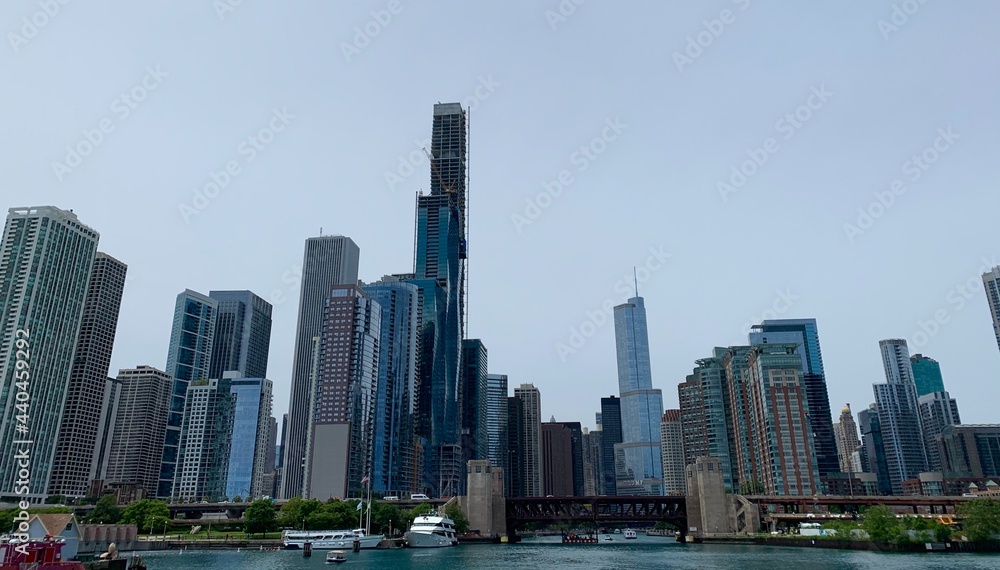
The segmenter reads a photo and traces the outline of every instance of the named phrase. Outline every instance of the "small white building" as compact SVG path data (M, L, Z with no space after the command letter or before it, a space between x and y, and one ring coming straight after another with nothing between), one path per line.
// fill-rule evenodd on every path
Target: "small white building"
M29 521L28 535L32 539L44 539L47 535L64 540L65 544L61 552L62 560L74 560L77 556L81 534L75 515L71 514L35 514Z

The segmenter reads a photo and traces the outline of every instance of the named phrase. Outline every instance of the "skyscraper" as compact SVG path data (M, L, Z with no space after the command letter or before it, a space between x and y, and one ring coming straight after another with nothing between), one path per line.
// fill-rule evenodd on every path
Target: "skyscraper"
M525 463L523 459L525 455L523 431L524 425L524 403L518 396L507 397L508 428L507 437L507 451L509 470L505 477L505 495L511 497L526 497L525 484Z
M873 385L874 392L885 450L889 479L893 494L902 494L902 482L916 477L927 469L926 447L923 440L923 431L919 413L916 391L906 341L902 339L886 339L879 342L887 382Z
M706 417L704 411L704 400L701 383L697 373L686 376L685 382L678 384L679 409L685 465L693 464L698 457L710 457L707 434Z
M723 471L723 479L727 489L735 490L735 482L738 477L738 469L734 472L732 466L736 460L731 427L733 422L730 411L730 398L727 387L724 359L729 349L716 347L713 351L713 357L698 359L693 374L678 388L681 405L680 416L685 436L686 464L694 463L697 457L706 456L719 458Z
M210 291L209 297L218 301L218 309L216 329L213 342L213 352L209 378L221 379L226 371L236 371L241 378L266 378L272 322L272 305L250 291Z
M799 351L802 345L798 343L762 343L751 347L748 360L749 376L748 388L752 407L750 428L754 449L754 463L758 471L755 478L763 484L766 495L813 495L820 492L820 476L817 464L813 435L808 416L809 410L805 388L802 381L802 360Z
M522 403L522 423L520 432L522 443L523 455L519 458L523 465L523 473L524 497L543 496L542 477L543 469L542 456L540 391L532 384L521 384L515 391L515 396Z
M180 451L179 447L187 393L190 383L209 379L218 304L216 300L191 290L186 290L177 296L167 359L166 372L174 378L163 448L163 452L156 497L162 499L171 497L178 458Z
M833 431L831 412L816 319L779 319L764 321L759 325L753 327L748 339L751 345L766 343L795 343L801 346L798 352L802 359L802 385L805 391L808 407L808 419L814 438L816 459L820 476L826 476L839 470L836 442Z
M381 328L381 305L370 299L358 285L341 285L332 289L323 309L322 331L317 343L316 374L310 423L312 427L307 446L305 474L308 483L303 495L322 500L338 497L357 496L363 487L362 479L371 475L375 418L375 406L378 382Z
M939 451L939 442L942 431L945 426L961 424L956 400L950 397L947 391L939 391L923 395L918 398L918 406L920 413L923 436L927 451L928 471L942 471L942 463Z
M276 422L272 416L272 383L269 379L236 377L236 373L228 372L232 408L232 428L228 437L230 444L224 494L231 499L238 496L248 500L272 495L272 490L265 483L265 476L273 472Z
M189 503L205 500L211 502L227 501L229 496L225 494L227 471L232 441L234 407L231 402L230 379L201 379L190 382L187 387L180 437L179 451L170 498Z
M918 397L937 392L941 392L945 391L939 363L935 360L920 354L915 354L910 357L911 367Z
M543 475L542 480L542 494L563 497L574 496L573 436L569 428L560 423L552 421L541 424L542 454Z
M4 411L0 434L0 482L5 492L14 492L16 480L27 480L27 493L18 493L23 501L40 502L46 496L79 334L99 237L97 232L81 223L74 213L49 206L10 209L0 245L0 402ZM24 450L30 457L29 467L20 464L16 455ZM31 401L27 411L24 396ZM29 477L22 476L26 468Z
M618 494L617 487L617 479L614 446L622 443L622 428L621 399L613 396L601 398L602 463L603 467L603 487L605 495L614 496Z
M121 383L121 388L114 427L108 452L104 478L110 482L136 485L150 497L157 492L168 415L171 403L171 392L174 382L170 375L151 366L139 366L134 369L121 369L117 378Z
M454 494L466 475L461 452L459 394L465 319L467 253L466 200L467 132L466 113L458 102L434 105L431 150L430 195L417 195L416 206L417 221L413 280L433 281L438 288L420 282L424 299L424 343L421 376L420 421L417 426L425 449L425 485L434 495Z
M882 495L892 495L892 490L884 440L877 405L873 404L858 413L858 420L863 442L862 466L867 472L876 473L878 493Z
M89 490L91 481L99 478L101 452L105 442L103 427L109 415L107 408L112 402L114 384L109 386L108 372L118 321L127 268L125 264L106 254L97 252L84 306L83 317L69 384L49 486L49 494L79 497L85 496Z
M684 495L686 491L685 470L685 462L681 421L681 413L679 409L669 409L664 412L661 421L661 451L663 467L665 495Z
M487 376L487 426L489 459L492 465L504 468L505 477L509 478L510 466L508 462L507 443L508 421L508 380L507 375L491 374Z
M372 489L376 491L404 493L414 491L418 476L414 472L414 422L419 361L419 341L421 318L420 289L416 285L385 276L382 281L362 286L365 293L381 307L377 391L374 417Z
M729 413L731 417L730 426L732 441L731 453L732 461L732 475L738 491L742 489L747 494L757 491L761 485L759 479L755 481L757 469L754 459L750 427L750 419L753 409L749 396L748 383L749 379L748 356L750 346L732 346L727 349L722 357L722 365L725 370L726 386Z
M287 428L283 433L282 498L287 499L302 495L305 446L310 428L308 421L310 413L311 385L310 375L313 358L313 339L321 334L324 304L334 285L357 283L360 249L350 238L342 236L322 236L306 239L299 300L297 324Z
M487 350L480 339L465 339L462 343L462 373L460 389L461 415L462 413L461 427L463 454L463 461L489 459L489 443L487 421L487 393L488 359Z
M589 432L586 427L582 429L582 440L584 483L584 496L597 496L606 494L603 488L603 447L602 438L603 434L598 424L598 429Z
M982 275L983 281L988 303L993 321L996 341L1000 348L1000 265Z
M860 471L860 466L854 466L852 458L853 454L857 452L861 444L858 434L857 427L849 403L842 408L842 412L838 423L834 424L834 429L836 436L840 469L843 473L851 473Z
M652 383L646 317L643 298L634 296L625 303L614 307L615 335L622 417L622 448L624 452L627 479L644 488L647 494L662 495L663 491L659 420L663 414L662 394L660 390L652 388Z

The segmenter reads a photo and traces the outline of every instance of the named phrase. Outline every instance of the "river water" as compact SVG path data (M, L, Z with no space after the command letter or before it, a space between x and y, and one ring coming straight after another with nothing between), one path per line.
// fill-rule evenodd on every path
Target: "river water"
M347 552L348 562L336 566L351 570L435 570L540 568L546 570L578 569L597 570L683 569L736 568L750 570L839 570L876 568L880 570L965 569L1000 569L1000 555L966 554L904 554L820 549L727 545L681 545L671 539L640 536L638 540L625 542L621 539L594 545L562 545L557 537L529 539L515 545L462 545L454 548L379 550ZM230 569L243 570L291 570L329 568L335 565L325 563L326 551L314 551L311 558L303 558L301 551L257 552L183 552L149 552L146 559L149 570Z

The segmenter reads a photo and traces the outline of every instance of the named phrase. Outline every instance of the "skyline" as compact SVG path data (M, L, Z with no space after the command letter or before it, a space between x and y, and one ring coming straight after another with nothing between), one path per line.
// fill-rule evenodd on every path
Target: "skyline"
M2 146L11 166L0 174L6 205L49 204L76 211L82 222L101 231L101 249L130 265L111 371L146 364L163 369L174 297L181 291L250 290L276 305L268 377L275 382L275 417L288 408L298 284L293 281L305 239L322 232L350 236L361 248L359 277L366 282L413 269L413 193L430 190L429 164L418 156L410 176L402 166L428 137L431 104L475 98L471 116L469 336L490 347L490 373L508 375L511 384L534 383L546 396L542 416L592 425L601 397L615 393L614 337L609 315L564 362L556 349L609 301L617 305L631 295L631 268L639 266L639 294L647 300L653 386L665 392L664 407L677 407L676 385L712 347L745 344L745 327L767 318L816 318L821 327L831 407L862 410L874 400L871 385L883 381L877 341L896 337L941 364L943 379L968 423L996 423L987 402L1000 395L1000 386L974 383L1000 364L980 275L998 263L997 248L982 240L1000 199L988 190L996 150L998 78L979 72L1000 63L992 34L1000 15L993 4L925 5L887 38L877 22L890 19L892 5L816 6L778 5L648 6L636 11L586 3L553 27L544 7L515 2L505 7L431 8L409 4L349 62L341 49L383 4L346 7L242 5L220 20L210 7L66 8L28 44L2 52L18 90L2 95L9 107L21 109L11 129L24 135ZM107 116L116 129L60 183L49 166ZM770 137L780 147L738 191L721 196L716 185ZM241 173L187 223L177 209L234 159ZM736 19L681 72L672 59L726 7ZM141 82L158 63L167 75L127 119L107 111L120 93ZM887 192L896 178L907 185L852 243L842 228ZM831 95L789 139L774 124L825 88ZM911 161L950 128L959 136L915 182ZM471 43L475 48L448 72L426 78L429 64L442 49ZM237 150L245 137L274 124L275 138L251 161ZM193 39L182 46L153 16L190 21ZM285 62L325 53L333 79ZM27 3L5 26L14 31L37 7ZM535 197L562 177L563 191L546 202ZM755 66L781 44L788 44L773 66ZM922 322L936 333L924 344L916 343ZM83 74L93 60L108 61L108 68ZM41 80L28 75L41 66L53 72ZM455 34L425 41L434 28ZM524 33L521 44L501 41L512 33ZM113 39L138 43L128 54ZM112 39L92 45L82 40L96 35ZM524 215L530 224L515 226L512 215ZM58 103L73 92L77 106ZM523 66L528 53L543 64ZM327 39L316 29L334 23Z

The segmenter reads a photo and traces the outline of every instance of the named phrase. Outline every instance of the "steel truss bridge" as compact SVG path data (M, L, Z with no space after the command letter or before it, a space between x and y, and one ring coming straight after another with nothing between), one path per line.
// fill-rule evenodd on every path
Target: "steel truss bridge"
M506 518L508 534L516 534L518 528L528 523L561 523L566 522L593 523L597 525L616 523L651 523L664 522L676 527L683 535L687 528L686 499L682 496L595 496L591 497L550 497L506 498Z

